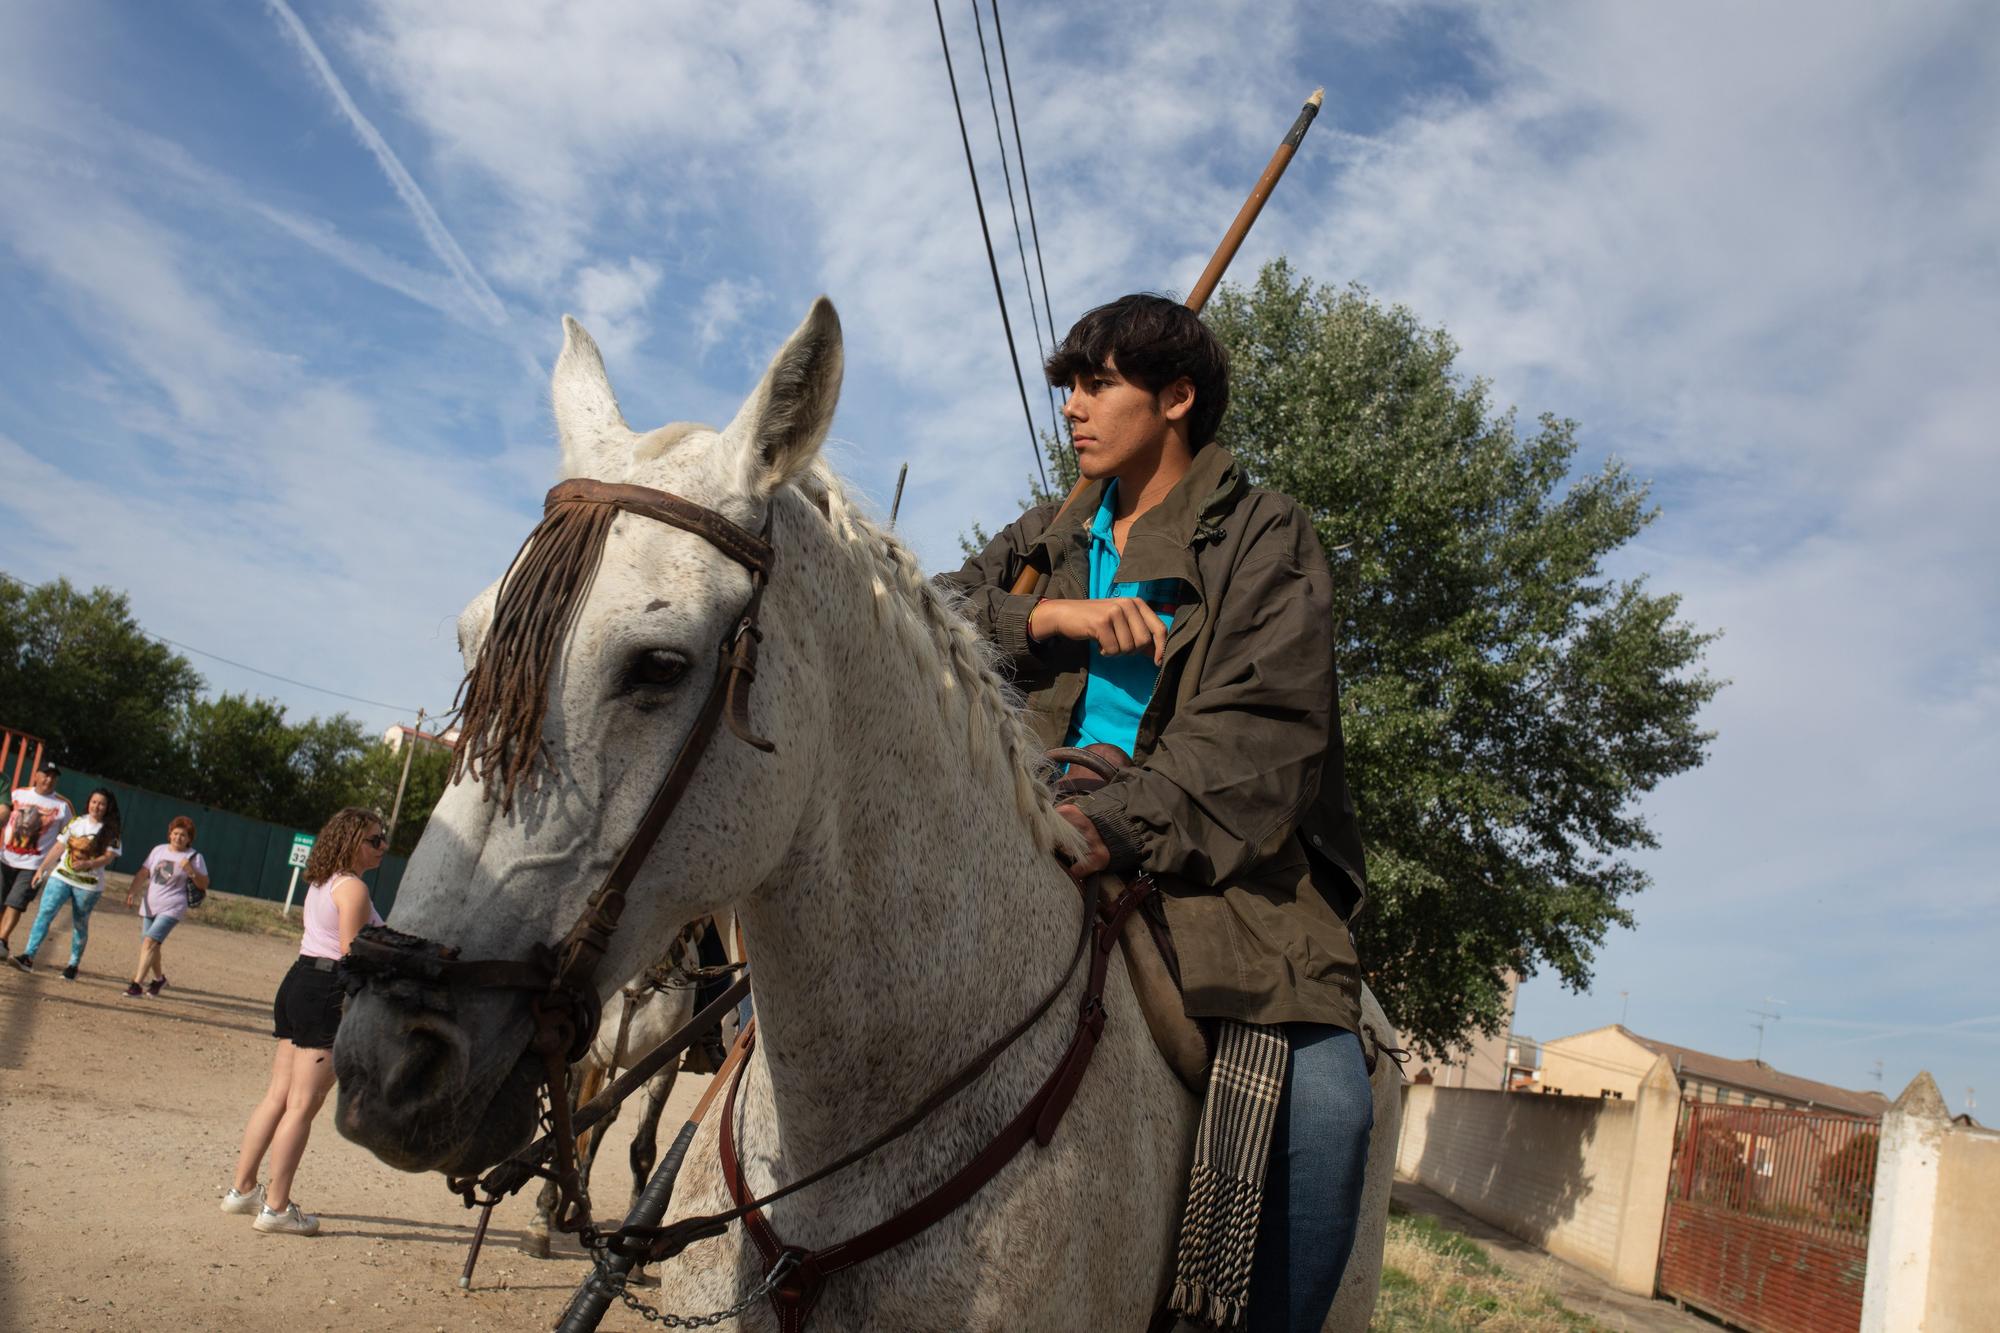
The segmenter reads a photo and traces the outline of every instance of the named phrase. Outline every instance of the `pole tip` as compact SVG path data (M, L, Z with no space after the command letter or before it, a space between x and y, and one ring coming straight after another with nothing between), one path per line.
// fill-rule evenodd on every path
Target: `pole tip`
M1323 106L1324 94L1324 87L1316 89L1306 101L1306 104L1317 108Z

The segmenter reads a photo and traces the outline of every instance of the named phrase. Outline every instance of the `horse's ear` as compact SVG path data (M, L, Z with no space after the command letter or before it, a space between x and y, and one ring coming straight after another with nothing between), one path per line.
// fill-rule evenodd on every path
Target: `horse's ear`
M570 316L563 316L564 343L552 374L551 397L561 445L563 476L614 479L623 475L634 438L620 411L598 349L588 332Z
M830 429L839 395L844 363L840 322L833 306L824 296L817 298L807 316L773 360L764 377L724 433L744 443L749 482L759 493L768 494L810 465Z

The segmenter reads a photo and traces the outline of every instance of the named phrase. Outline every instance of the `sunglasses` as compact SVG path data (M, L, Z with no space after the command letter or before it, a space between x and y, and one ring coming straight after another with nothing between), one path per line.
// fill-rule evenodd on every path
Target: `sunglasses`
M377 833L362 840L365 844L378 849L385 849L390 841L386 835Z

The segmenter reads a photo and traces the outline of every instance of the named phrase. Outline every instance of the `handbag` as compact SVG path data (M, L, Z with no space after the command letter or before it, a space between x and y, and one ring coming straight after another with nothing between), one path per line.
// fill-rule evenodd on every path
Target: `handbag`
M191 909L199 907L205 901L208 891L196 884L193 880L191 872L186 871L184 866L184 873L188 873L188 881L186 887L186 894L187 906Z

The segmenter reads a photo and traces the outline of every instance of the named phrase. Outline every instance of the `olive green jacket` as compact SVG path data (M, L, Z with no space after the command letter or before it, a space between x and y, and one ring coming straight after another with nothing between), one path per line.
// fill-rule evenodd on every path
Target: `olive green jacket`
M1179 957L1187 1013L1259 1023L1306 1021L1358 1030L1360 973L1348 924L1365 895L1364 863L1354 806L1345 781L1339 720L1328 562L1306 513L1288 497L1249 486L1229 452L1213 443L1198 452L1186 477L1130 530L1116 577L1121 581L1179 578L1192 592L1173 619L1161 669L1137 734L1134 768L1077 802L1103 836L1114 870L1151 872L1160 888ZM1032 642L1025 627L1036 597L1007 591L1025 563L1045 571L1047 598L1087 597L1089 531L1104 490L1094 482L1058 522L1053 503L1030 510L943 583L964 595L966 613L1001 652L1045 747L1063 744L1088 673L1088 645L1074 641Z

